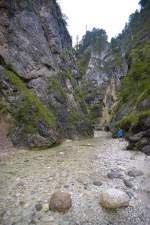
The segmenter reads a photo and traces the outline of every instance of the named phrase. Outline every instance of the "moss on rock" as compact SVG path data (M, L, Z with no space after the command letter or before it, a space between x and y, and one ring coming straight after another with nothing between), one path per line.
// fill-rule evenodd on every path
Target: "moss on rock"
M24 103L23 104L20 109L20 120L21 118L24 120L27 114L27 111L33 108L34 108L34 120L37 121L41 120L41 119L45 120L46 123L50 125L52 124L52 125L56 123L56 120L52 112L48 110L48 108L35 96L31 90L29 90L25 84L17 74L10 70L6 69L5 72L5 73L9 78L13 85L18 88L19 91L24 95L25 99Z

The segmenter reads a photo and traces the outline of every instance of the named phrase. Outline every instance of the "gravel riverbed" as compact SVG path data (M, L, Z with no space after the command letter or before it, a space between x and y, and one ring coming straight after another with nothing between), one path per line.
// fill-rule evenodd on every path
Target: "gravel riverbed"
M0 225L30 225L34 224L41 225L150 225L150 157L141 152L127 151L126 148L127 143L124 140L112 139L109 134L101 131L97 131L94 138L73 141L68 140L59 146L49 149L41 151L27 151L21 150L17 151L12 155L5 158L1 158L0 163ZM130 206L114 210L105 209L99 204L100 192L108 188L116 188L124 191L130 196ZM70 193L72 197L72 207L67 213L63 214L48 210L48 205L50 197L56 191L64 191ZM140 176L130 176L131 171L141 171Z

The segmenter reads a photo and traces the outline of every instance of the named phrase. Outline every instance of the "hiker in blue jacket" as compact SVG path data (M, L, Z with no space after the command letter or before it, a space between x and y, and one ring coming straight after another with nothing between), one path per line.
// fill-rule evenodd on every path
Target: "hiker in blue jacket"
M123 130L119 128L117 132L117 136L118 138L122 138L123 136Z

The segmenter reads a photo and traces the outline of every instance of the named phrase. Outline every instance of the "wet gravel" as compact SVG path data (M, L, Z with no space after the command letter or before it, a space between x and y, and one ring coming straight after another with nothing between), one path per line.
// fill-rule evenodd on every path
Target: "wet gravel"
M72 141L66 141L60 146L50 149L42 151L18 151L12 156L0 161L0 225L30 225L34 224L41 225L130 225L150 225L150 157L140 152L129 151L125 150L127 143L122 140L112 139L107 133L99 131L95 133L95 138ZM115 210L107 210L102 208L99 203L99 198L101 191L108 188L118 188L125 191L131 199L129 207ZM73 206L66 214L61 214L47 210L50 195L56 191L64 191L72 194ZM136 176L132 178L127 173L134 169L144 172L141 176ZM107 173L112 173L113 170L122 176L116 176L109 178ZM132 185L127 186L125 180L132 182Z

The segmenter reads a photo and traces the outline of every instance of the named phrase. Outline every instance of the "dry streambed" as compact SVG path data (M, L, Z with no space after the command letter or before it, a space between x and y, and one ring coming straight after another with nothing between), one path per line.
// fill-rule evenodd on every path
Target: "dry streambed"
M66 141L60 146L48 150L35 152L33 151L21 151L16 153L12 156L0 161L0 225L30 225L34 224L41 225L129 225L150 225L150 158L141 152L131 152L125 150L126 142L112 139L104 132L97 132L94 138L77 141ZM124 208L119 208L114 210L106 209L99 204L102 193L108 189L114 190L114 188L126 193L129 198L129 206ZM65 213L54 212L48 208L50 199L53 193L58 191L62 191L70 194L73 202L69 202L71 208Z

